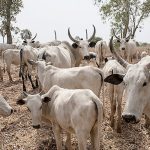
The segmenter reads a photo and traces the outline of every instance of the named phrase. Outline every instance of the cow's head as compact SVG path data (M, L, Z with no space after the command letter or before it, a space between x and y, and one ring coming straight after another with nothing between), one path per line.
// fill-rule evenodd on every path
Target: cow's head
M50 100L51 99L47 97L41 98L43 97L39 95L41 94L31 95L24 92L24 96L22 96L26 98L21 99L20 98L17 102L18 105L22 105L26 104L28 109L31 113L32 120L32 124L33 128L39 129L41 125L42 111L42 102L48 103Z
M34 41L37 36L37 32L36 34L33 38L29 39L24 39L23 43L21 44L25 46L25 45L29 45L33 47L37 47L37 49L40 45L39 41L34 42L36 41Z
M88 39L87 40L79 39L78 40L72 37L70 32L70 28L68 28L68 35L70 39L74 42L72 45L73 48L79 50L79 52L83 60L84 59L89 60L90 59L88 47L94 47L96 43L94 45L94 42L91 42L92 40L95 36L96 30L94 25L93 24L94 31L91 37Z
M5 98L0 95L0 115L2 115L4 117L11 115L13 111L12 107L10 107L10 105L5 101L7 100L3 99Z
M105 78L104 81L115 85L119 84L123 82L125 86L125 96L126 102L124 110L122 115L123 119L127 122L136 123L140 121L143 111L144 113L148 106L149 105L150 105L149 99L150 95L149 89L150 85L150 75L149 71L150 67L150 63L145 63L145 65L141 63L144 59L145 62L150 62L150 56L148 56L144 58L139 63L135 64L130 64L120 57L114 50L112 42L113 38L113 36L110 41L110 49L114 56L122 66L126 68L127 71L126 74L122 75L123 74L113 74Z
M131 35L131 33L125 38L121 38L116 35L113 29L113 33L117 40L117 44L118 42L120 46L120 50L126 50L127 49L127 45L130 39Z

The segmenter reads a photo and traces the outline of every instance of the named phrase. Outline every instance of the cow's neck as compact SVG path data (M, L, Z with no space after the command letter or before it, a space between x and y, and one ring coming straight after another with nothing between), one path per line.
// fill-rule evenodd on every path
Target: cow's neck
M75 61L75 62L74 66L77 67L80 65L82 59L79 53L79 50L77 49L72 49L72 53L74 57Z

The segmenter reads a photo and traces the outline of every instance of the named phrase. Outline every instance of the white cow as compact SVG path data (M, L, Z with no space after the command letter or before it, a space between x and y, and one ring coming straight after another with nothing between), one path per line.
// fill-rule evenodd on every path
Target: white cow
M130 64L120 57L114 50L112 42L113 38L112 36L110 43L110 48L115 57L122 66L126 68L127 71L126 74L115 74L111 75L104 80L113 84L118 84L122 82L125 84L126 103L125 106L122 116L125 121L128 122L135 123L139 122L141 118L143 113L150 119L150 94L149 90L150 86L150 82L149 79L150 75L149 71L150 67L150 56L143 57L138 63L134 64Z
M5 62L6 64L6 68L9 78L10 81L12 82L13 81L11 75L10 71L11 67L11 64L13 64L17 66L21 65L20 64L20 50L18 49L8 49L4 51L2 56L4 67L4 71L5 69Z
M115 126L118 133L122 132L121 131L121 113L122 99L124 88L123 82L122 84L117 85L109 84L108 83L107 88L109 95L110 102L111 106L110 119L111 123L111 127L115 129ZM109 59L106 63L103 68L104 78L105 78L110 75L115 74L119 74L117 73L124 74L125 72L125 68L122 67L117 61L113 59ZM115 113L117 113L118 120L117 118L116 120L116 125L115 122Z
M106 41L100 40L102 41L98 41L95 46L95 51L97 54L96 61L98 66L101 67L103 66L104 60L106 57L106 53L107 53L109 49L107 45Z
M2 52L7 49L13 49L17 48L17 46L12 44L10 44L0 43L0 55L2 55Z
M36 78L36 84L35 86L32 80L32 76L31 78L33 68L32 65L29 64L28 61L30 59L34 60L35 62L38 58L39 50L36 48L30 47L32 46L26 45L28 46L24 46L24 48L20 50L20 67L19 76L22 77L23 85L23 91L26 91L25 80L24 75L24 71L25 67L27 67L28 75L28 77L31 83L33 89L34 89L38 86L38 82Z
M72 89L91 89L99 98L101 88L103 83L103 73L99 68L88 66L83 67L65 68L58 68L51 65L46 65L45 61L39 61L35 62L33 61L29 61L31 64L37 66L38 73L38 77L40 82L42 86L42 89L46 92L55 84L61 87Z
M86 147L88 137L91 136L91 138L93 149L98 150L100 149L101 126L103 119L103 107L102 103L99 99L91 90L85 89L65 89L58 87L60 86L55 85L45 94L41 96L39 94L33 95L29 95L24 99L17 101L18 104L24 104L26 103L28 108L31 112L32 122L33 127L37 129L40 128L42 117L45 120L51 121L56 141L56 145L58 150L62 150L62 145L61 130L63 130L67 131L67 150L71 150L71 133L75 133L78 141L79 150L87 150L87 145Z
M117 39L117 43L121 44L120 45L119 50L120 48L121 54L123 51L124 58L128 60L127 61L130 63L133 62L134 57L137 61L138 57L138 52L135 40L134 39L130 39L130 34L128 37L124 38L119 38L119 37L115 35L115 32L114 35Z
M2 115L4 117L9 116L13 113L13 109L12 108L6 101L2 95L0 95L0 115Z

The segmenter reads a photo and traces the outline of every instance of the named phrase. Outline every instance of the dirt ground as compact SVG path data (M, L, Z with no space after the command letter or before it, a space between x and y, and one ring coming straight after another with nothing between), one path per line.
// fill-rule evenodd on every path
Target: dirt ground
M7 102L13 107L14 113L10 116L6 118L0 117L0 123L1 135L0 140L3 145L3 150L56 150L55 142L52 130L50 125L43 123L41 128L37 130L32 128L31 121L30 113L25 106L20 106L16 105L16 101L18 97L22 91L22 86L21 81L18 76L18 68L13 66L11 72L14 82L12 83L9 82L8 77L6 73L4 75L4 81L0 83L0 94L6 97ZM102 126L103 129L102 132L103 139L102 144L104 150L150 150L150 129L145 129L144 124L145 120L143 116L141 122L135 125L127 124L122 121L122 133L119 134L112 130L109 124L110 109L110 105L107 92L106 90L107 95L105 97L105 103L106 117ZM77 142L74 136L72 142L74 150L77 150ZM33 91L31 90L31 86L28 82L28 89L29 93L37 93L37 90ZM90 144L88 144L88 150L90 149Z

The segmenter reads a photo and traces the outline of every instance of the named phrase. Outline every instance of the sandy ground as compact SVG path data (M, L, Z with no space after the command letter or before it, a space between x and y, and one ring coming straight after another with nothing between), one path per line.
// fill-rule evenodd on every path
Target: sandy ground
M16 101L22 90L22 86L21 81L18 76L18 68L13 66L11 72L14 82L12 83L9 82L7 74L4 74L4 81L0 83L0 94L6 97L7 101L14 109L14 113L10 116L6 118L0 117L0 123L1 135L0 140L3 145L3 150L56 150L55 142L52 130L50 125L43 123L41 128L37 130L32 128L30 113L25 106L20 106L16 105ZM106 90L105 103L106 117L102 126L103 130L102 131L103 140L102 144L104 150L111 150L109 149L116 150L150 150L150 129L146 129L144 126L145 119L142 118L141 122L135 125L127 124L122 121L122 133L119 134L112 130L109 124L110 109L110 105L107 92ZM27 85L29 93L37 93L38 90L32 91L31 86L28 81ZM77 142L74 136L72 142L74 150L77 150ZM90 144L88 144L87 149L90 149Z

